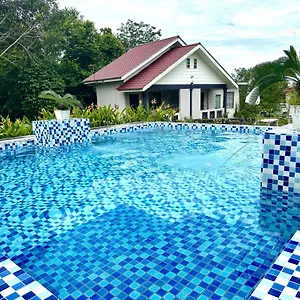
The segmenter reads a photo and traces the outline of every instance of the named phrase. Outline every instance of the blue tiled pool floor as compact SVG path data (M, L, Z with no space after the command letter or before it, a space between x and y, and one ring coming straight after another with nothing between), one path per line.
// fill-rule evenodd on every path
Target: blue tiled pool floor
M266 209L261 210L260 203L259 179L261 156L261 136L233 133L213 133L160 129L147 130L105 137L94 146L45 154L33 153L1 159L0 196L0 248L3 253L60 299L123 299L127 297L134 299L246 299L279 254L284 244L293 232L284 232L284 228L268 228L268 217Z
M217 220L200 213L193 213L179 221L172 223L138 209L125 205L121 205L101 217L75 228L69 232L58 236L46 245L27 251L13 259L19 266L34 274L36 279L61 299L110 299L114 297L121 300L129 296L134 299L158 299L162 296L166 299L245 299L277 256L284 242L279 236L259 232L253 233L253 226L239 221L232 225L222 218Z

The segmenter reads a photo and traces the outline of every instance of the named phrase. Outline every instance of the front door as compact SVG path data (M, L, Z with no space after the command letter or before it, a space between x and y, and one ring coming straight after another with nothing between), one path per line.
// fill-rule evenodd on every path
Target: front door
M130 106L135 108L139 106L139 94L129 94L129 98Z

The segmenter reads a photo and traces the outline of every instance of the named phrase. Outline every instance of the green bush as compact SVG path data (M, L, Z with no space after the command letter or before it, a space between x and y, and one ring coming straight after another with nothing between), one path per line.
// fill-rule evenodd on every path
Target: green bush
M167 105L163 104L156 108L152 107L146 110L143 106L138 106L137 108L129 107L125 107L121 112L117 109L110 106L103 106L99 107L92 104L92 105L82 109L78 107L74 108L71 113L71 118L89 118L91 128L128 123L134 122L157 121L168 121L173 119L176 111ZM40 114L40 119L44 119L47 120L55 118L54 114L50 111L43 109Z
M1 116L0 117L0 138L7 138L12 137L23 136L32 134L32 125L30 121L27 117L23 117L23 119L22 120L18 119L14 122L11 121L9 115L5 118Z
M71 118L89 118L91 128L135 122L158 121L166 121L173 120L176 111L163 103L161 106L155 108L153 107L146 109L142 106L138 106L137 108L127 107L120 111L117 109L110 106L104 106L100 107L92 105L82 109L79 107L75 107L72 111ZM22 120L18 119L15 122L11 121L9 116L5 118L0 116L0 138L4 138L28 135L32 133L32 125L29 119L24 116ZM52 110L42 109L40 113L39 120L48 120L55 119L55 115Z

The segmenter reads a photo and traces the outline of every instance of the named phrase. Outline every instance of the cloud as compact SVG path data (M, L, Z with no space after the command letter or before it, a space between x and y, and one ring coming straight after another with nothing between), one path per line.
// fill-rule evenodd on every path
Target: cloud
M164 37L179 35L188 43L201 42L219 61L229 72L233 72L234 68L243 67L250 67L262 62L278 58L283 54L282 50L288 48L290 44L295 45L295 41L300 38L300 9L299 0L291 0L286 4L280 0L188 0L128 0L124 3L124 0L59 0L61 6L74 7L87 19L94 21L97 27L110 27L115 33L122 23L130 19L138 22L143 21L161 29Z

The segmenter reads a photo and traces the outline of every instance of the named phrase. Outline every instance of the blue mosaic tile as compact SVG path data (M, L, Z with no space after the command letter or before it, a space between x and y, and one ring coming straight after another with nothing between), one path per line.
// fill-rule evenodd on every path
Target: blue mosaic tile
M267 216L276 215L279 208L271 206L276 196L267 192L265 205L259 206L260 198L258 189L253 187L259 185L259 169L260 149L240 153L227 163L225 145L235 140L232 149L242 147L240 143L255 144L269 127L166 123L158 122L134 125L123 125L91 131L90 138L95 144L94 148L84 147L67 150L62 148L58 157L55 151L44 153L31 153L36 159L27 162L27 157L18 156L9 161L19 178L15 184L10 178L11 172L2 187L0 200L3 205L1 211L5 225L1 229L0 249L27 273L18 274L24 284L29 285L33 282L30 274L60 299L126 298L153 299L165 298L186 299L244 299L248 297L277 257L293 229L291 226L283 237L283 226L273 230ZM184 154L196 155L202 149L204 154L209 156L212 139L219 154L213 161L200 159L191 162ZM291 269L285 266L281 272L291 277L288 288L296 289L298 282ZM273 267L267 277L275 279L281 271ZM190 142L178 144L179 132ZM277 285L269 289L274 296L281 289ZM290 198L285 198L290 209L294 213ZM248 161L246 177L244 172L245 156ZM290 214L285 214L286 225L290 224ZM171 135L171 142L166 144L165 134ZM285 248L290 254L294 250L292 244ZM298 258L294 256L289 263L294 265ZM220 175L216 181L216 172L209 172L214 168ZM34 175L29 171L36 163ZM171 132L175 128L179 130L172 136ZM4 269L0 275L9 276ZM140 147L150 141L146 149ZM291 151L288 147L278 151ZM29 291L26 297L34 296ZM238 139L232 137L240 133ZM122 144L122 151L117 148ZM16 290L20 287L16 282ZM15 298L14 291L10 295Z
M70 145L78 143L89 142L90 124L89 119L80 119L74 118L66 120L59 121L55 120L51 120L33 121L32 124L35 141L35 144L39 147L43 147L50 148Z
M282 252L278 257L267 273L261 281L249 299L300 299L300 240L300 227L299 229L285 246ZM272 275L272 271L274 269L279 271L276 276Z
M58 298L53 295L44 287L39 283L31 278L28 274L24 273L19 266L9 259L3 256L0 259L0 298L9 300L18 299L26 299L45 300L43 299L51 300L55 300ZM24 275L26 275L26 279L24 279Z

